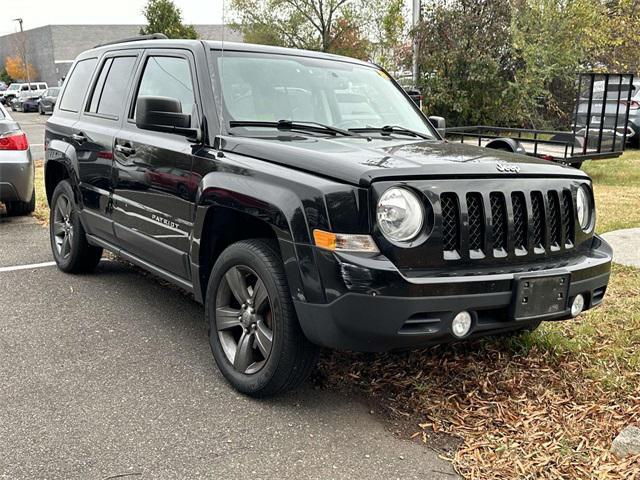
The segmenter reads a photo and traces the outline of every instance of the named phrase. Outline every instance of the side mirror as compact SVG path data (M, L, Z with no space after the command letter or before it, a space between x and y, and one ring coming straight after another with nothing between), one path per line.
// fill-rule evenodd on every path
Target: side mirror
M191 115L182 113L182 109L180 101L169 97L143 96L138 98L136 108L136 126L141 129L181 134L190 137L194 137L198 135L198 130L191 128Z
M429 120L437 130L443 138L445 136L446 124L446 122L444 118L439 116L429 116L428 118Z

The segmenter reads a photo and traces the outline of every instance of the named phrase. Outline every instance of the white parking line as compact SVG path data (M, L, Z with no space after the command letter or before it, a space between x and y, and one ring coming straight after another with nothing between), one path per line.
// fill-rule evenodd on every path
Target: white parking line
M21 270L49 267L57 264L53 261L49 262L46 262L33 264L21 265L6 267L0 267L0 273Z

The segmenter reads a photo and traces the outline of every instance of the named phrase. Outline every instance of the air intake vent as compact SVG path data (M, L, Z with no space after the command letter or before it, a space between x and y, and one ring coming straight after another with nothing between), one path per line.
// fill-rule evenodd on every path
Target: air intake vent
M504 197L502 193L494 192L490 194L493 231L493 246L495 250L506 250L507 244L507 216Z
M551 247L555 248L559 248L561 243L561 223L559 199L558 200L557 192L553 191L549 191L547 195L549 207L549 221L550 239Z
M536 248L544 249L545 239L545 228L544 207L544 203L542 195L540 192L532 192L531 196L532 204L533 234L533 243Z
M459 207L456 195L451 193L445 193L441 195L442 218L443 226L443 249L446 251L459 251L460 247L459 214Z
M574 228L574 218L573 203L572 196L570 191L565 189L562 193L563 205L562 220L565 238L565 245L568 247L572 247L574 243L575 239Z
M482 203L482 196L478 193L468 193L466 197L467 203L469 230L469 249L479 251L483 250L484 235L484 213Z
M516 249L523 250L527 250L527 230L528 224L527 219L526 204L524 194L521 192L514 192L512 195L514 230L514 244Z

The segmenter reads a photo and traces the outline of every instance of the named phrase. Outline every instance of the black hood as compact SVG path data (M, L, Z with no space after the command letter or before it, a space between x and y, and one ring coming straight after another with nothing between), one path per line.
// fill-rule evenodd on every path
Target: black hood
M560 177L589 178L583 171L532 157L464 144L439 141L390 138L386 139L374 138L369 142L364 138L342 137L330 138L287 136L264 138L228 136L221 138L223 150L272 162L361 186L367 186L372 182L380 180L440 177L452 178L497 177Z

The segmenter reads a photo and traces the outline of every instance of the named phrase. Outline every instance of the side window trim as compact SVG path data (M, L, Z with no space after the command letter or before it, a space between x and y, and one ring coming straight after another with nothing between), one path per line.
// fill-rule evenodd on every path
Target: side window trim
M91 103L100 79L101 74L107 62L111 61L105 76L105 80L100 87L100 100L102 96L105 82L113 65L115 58L124 57L135 57L134 65L128 84L131 84L131 77L136 72L141 55L140 50L119 50L117 51L107 52L102 58L99 66L94 73L94 77L91 82L90 94L85 99L82 115L114 121L120 120L120 116L94 112L90 112ZM126 107L127 98L123 99L124 105ZM98 106L101 103L99 99Z
M197 73L193 51L186 49L147 48L142 56L138 66L131 91L132 93L128 101L128 109L126 117L126 122L132 127L136 128L134 114L139 91L147 63L150 57L169 57L182 58L186 60L189 68L192 86L194 90L194 102L197 119L199 123L202 115L199 86ZM169 133L165 134L172 137L176 134Z

